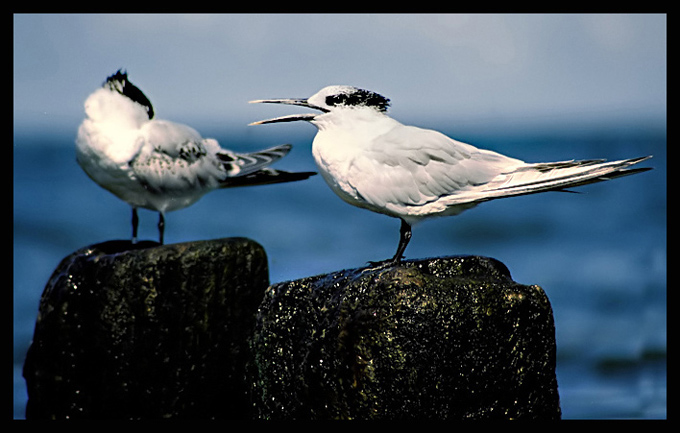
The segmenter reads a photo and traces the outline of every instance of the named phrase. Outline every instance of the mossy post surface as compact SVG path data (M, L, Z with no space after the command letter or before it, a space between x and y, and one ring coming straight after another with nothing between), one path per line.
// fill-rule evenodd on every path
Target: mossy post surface
M255 312L269 283L266 253L260 245L243 237L160 246L154 243L132 244L126 241L112 241L84 248L63 259L47 284L42 297L33 340L23 369L28 391L27 419L246 418L251 418L252 405L248 398L249 388L244 373L249 357L248 341L255 323Z
M551 306L542 288L515 283L503 263L483 257L453 257L405 262L389 268L347 270L269 286L266 254L260 245L247 239L233 238L162 246L152 243L107 242L78 250L61 262L46 285L41 301L33 340L23 369L29 395L27 419L155 419L159 418L290 419L555 419L561 417L555 372L555 336Z
M407 262L385 269L358 269L276 284L270 287L261 306L253 339L254 367L253 392L257 399L258 416L263 419L556 419L561 417L555 372L555 335L552 311L547 297L541 287L521 285L512 280L506 267L498 261L482 257L451 257Z

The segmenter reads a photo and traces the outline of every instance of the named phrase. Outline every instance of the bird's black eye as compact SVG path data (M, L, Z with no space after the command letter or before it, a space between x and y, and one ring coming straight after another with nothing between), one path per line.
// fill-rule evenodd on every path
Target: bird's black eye
M325 101L328 106L344 106L353 107L366 106L375 108L382 112L386 111L391 102L386 98L374 92L361 89L358 89L351 93L343 93L327 96Z
M331 95L326 97L326 104L330 106L343 105L348 105L345 102L347 95L345 94L342 94L338 95Z

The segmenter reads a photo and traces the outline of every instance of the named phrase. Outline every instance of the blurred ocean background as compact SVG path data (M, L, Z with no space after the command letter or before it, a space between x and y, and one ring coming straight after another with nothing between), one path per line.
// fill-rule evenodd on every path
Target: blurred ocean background
M516 282L543 286L553 306L557 341L557 376L564 419L663 419L667 417L667 264L666 15L14 15L13 269L14 419L23 419L27 395L21 370L32 336L40 296L49 277L62 258L84 245L130 237L130 207L88 179L75 161L74 140L86 96L119 68L126 68L132 81L149 96L159 117L190 124L225 147L239 151L251 151L286 142L294 144L293 152L274 166L285 170L315 170L310 147L316 128L304 123L248 127L249 122L305 109L247 104L250 99L309 96L327 84L351 84L375 90L392 99L392 116L405 123L436 129L459 140L532 162L593 158L621 159L653 154L642 166L655 167L653 171L577 189L581 194L547 193L485 203L456 217L428 221L416 226L406 259L453 255L485 255L507 264ZM191 207L166 215L166 243L238 236L256 240L267 250L272 283L361 266L393 255L398 239L399 221L344 204L318 176L302 182L212 192ZM141 210L140 238L157 240L156 213Z

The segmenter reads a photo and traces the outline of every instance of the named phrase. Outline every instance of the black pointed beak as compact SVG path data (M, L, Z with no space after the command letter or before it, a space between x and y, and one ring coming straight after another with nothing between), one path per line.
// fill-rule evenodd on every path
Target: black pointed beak
M249 103L262 103L281 104L301 106L318 110L324 112L328 112L328 110L311 104L305 99L264 99L262 100L254 100ZM300 114L283 116L259 121L250 123L249 125L256 125L272 123L277 123L299 121L299 120L310 121L316 117L316 114L310 113L306 114Z

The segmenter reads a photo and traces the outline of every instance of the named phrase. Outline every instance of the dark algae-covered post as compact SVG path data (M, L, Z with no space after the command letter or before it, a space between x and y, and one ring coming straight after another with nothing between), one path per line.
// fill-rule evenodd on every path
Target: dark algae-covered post
M259 416L264 419L559 419L561 415L555 370L555 331L550 303L541 287L516 284L503 263L483 257L452 257L406 262L388 268L351 270L272 285L261 305L254 340L254 352L258 375L254 388L260 393Z
M48 282L42 297L33 341L28 352L24 370L29 395L26 419L244 418L251 410L244 373L248 357L248 339L254 326L256 310L269 283L266 253L259 244L242 237L162 246L144 242L134 245L127 241L113 241L84 248L63 259Z
M26 419L449 419L559 419L561 415L555 370L555 333L551 306L541 287L515 283L505 265L493 259L471 256L405 261L387 266L347 270L270 285L265 250L258 244L243 237L160 246L154 242L112 241L83 248L64 258L48 281L41 300L33 339L24 366L28 395Z

